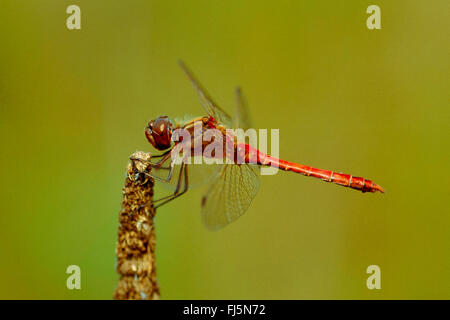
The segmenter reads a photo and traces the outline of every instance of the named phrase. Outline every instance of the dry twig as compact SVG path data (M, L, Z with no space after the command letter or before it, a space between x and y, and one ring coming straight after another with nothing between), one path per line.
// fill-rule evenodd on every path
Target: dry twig
M146 299L148 300L159 299L159 287L156 279L155 258L155 232L153 219L155 215L155 211L151 202L153 199L153 189L154 181L144 174L150 172L150 167L146 161L131 160L127 168L127 176L123 192L122 208L119 218L119 225L118 238L116 250L117 262L116 270L120 275L120 280L115 292L114 299L131 299L136 300ZM137 159L150 160L151 154L138 151L131 156L132 159Z

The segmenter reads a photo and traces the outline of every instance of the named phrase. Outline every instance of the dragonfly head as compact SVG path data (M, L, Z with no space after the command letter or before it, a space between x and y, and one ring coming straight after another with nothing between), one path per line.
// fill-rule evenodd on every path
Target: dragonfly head
M164 150L168 149L171 145L172 131L173 126L168 116L161 116L156 119L149 122L145 130L145 134L148 140L153 146L156 150Z

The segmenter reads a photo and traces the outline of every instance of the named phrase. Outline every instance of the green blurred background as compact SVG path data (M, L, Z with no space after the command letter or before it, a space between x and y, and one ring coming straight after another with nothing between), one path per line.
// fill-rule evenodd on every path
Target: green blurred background
M208 232L201 222L200 201L204 188L197 189L157 211L157 271L163 299L247 299L310 299L450 298L449 133L449 1L103 1L29 1L1 0L0 16L0 123L2 180L0 225L0 298L110 299L118 282L114 256L124 174L128 156L136 150L153 151L143 134L147 121L165 113L171 117L203 113L195 92L176 62L182 57L225 110L234 110L234 86L243 86L257 128L280 128L280 156L289 160L373 179L387 190L386 194L365 194L289 173L263 177L260 191L246 215L220 232ZM82 29L70 31L66 28L66 7L72 3L82 7ZM66 290L66 267L72 264L81 266L82 290ZM381 6L382 30L366 29L366 7L372 3ZM381 266L381 290L366 289L366 267L373 264ZM158 188L158 196L167 191Z

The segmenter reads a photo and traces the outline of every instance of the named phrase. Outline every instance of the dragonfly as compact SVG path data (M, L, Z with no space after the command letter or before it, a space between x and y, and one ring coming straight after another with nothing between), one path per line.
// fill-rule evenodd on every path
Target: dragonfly
M195 117L189 120L172 122L168 116L161 116L148 122L145 133L147 139L155 149L163 153L151 157L161 159L155 162L148 160L151 167L157 170L168 170L168 175L164 178L151 173L146 174L157 180L168 183L176 179L176 184L174 193L153 201L155 209L186 193L189 188L189 163L182 162L176 178L174 178L174 172L175 162L171 152L175 146L183 141L173 142L172 135L175 129L184 129L192 133L192 140L197 138L193 133L194 123L201 123L202 133L208 129L216 129L223 134L223 144L232 142L235 152L243 154L245 161L236 162L236 156L230 156L226 153L223 157L228 157L227 161L219 167L217 174L212 179L206 193L202 198L201 203L202 220L207 228L211 230L220 229L239 218L246 212L259 189L260 183L257 168L263 166L275 166L284 171L289 171L335 183L342 186L361 191L374 193L379 192L384 193L384 189L369 179L329 170L325 170L280 159L271 156L244 142L239 142L233 137L227 139L227 128L241 128L245 130L252 126L246 101L240 88L236 88L236 110L233 118L219 106L183 62L179 60L179 65L189 79L198 95L206 115L201 117ZM206 148L209 142L202 142L202 151Z

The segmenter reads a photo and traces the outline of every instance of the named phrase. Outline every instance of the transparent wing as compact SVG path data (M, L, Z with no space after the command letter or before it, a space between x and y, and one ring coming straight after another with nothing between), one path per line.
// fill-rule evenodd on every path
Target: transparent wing
M208 191L202 200L202 215L203 221L207 228L211 230L217 230L236 220L245 213L254 197L256 196L259 188L259 178L253 168L247 164L226 164L221 169L220 173L211 184Z
M232 120L230 116L221 108L216 104L206 90L200 84L196 79L192 73L180 59L179 64L182 69L186 74L197 92L201 102L207 114L215 119L222 124L230 128L232 124Z
M247 102L244 96L240 87L236 88L236 105L235 114L233 120L233 128L241 128L245 130L249 129L247 128L252 128L252 123L247 104Z

